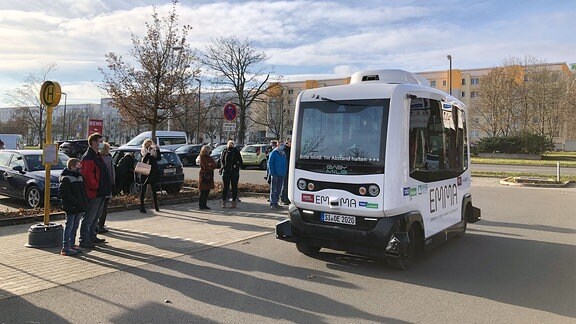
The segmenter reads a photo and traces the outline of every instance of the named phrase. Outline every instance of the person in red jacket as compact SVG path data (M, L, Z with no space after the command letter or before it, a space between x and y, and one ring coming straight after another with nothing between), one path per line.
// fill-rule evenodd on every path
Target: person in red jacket
M110 194L110 177L108 174L107 168L102 158L99 153L99 149L104 146L102 135L95 133L88 137L89 147L81 159L81 171L88 199L88 207L82 219L80 230L80 248L89 248L94 247L94 244L106 242L96 236L96 229L99 217L102 213L104 206L105 197Z

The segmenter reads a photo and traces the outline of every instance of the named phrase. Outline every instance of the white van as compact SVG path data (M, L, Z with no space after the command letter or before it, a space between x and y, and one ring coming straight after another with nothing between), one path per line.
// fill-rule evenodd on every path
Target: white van
M406 269L418 253L452 237L465 234L467 223L479 222L482 211L472 205L470 159L467 126L467 107L450 95L428 86L426 81L411 73L399 70L359 71L352 76L350 84L306 90L300 93L296 104L289 169L288 194L290 202L288 219L276 225L276 238L295 243L299 251L308 255L315 255L323 248L385 258L393 267Z
M23 148L22 141L23 143L23 136L19 134L0 134L0 149L15 149L19 150L19 149Z
M188 144L186 133L181 131L156 131L156 138L158 146L165 149L174 150L179 147ZM142 143L147 139L152 139L152 131L147 131L138 135L128 142L122 147L141 147Z

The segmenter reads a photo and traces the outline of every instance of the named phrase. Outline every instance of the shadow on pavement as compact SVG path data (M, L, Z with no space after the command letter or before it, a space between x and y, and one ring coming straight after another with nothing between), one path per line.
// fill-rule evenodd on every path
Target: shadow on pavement
M576 229L570 228L565 228L553 226L545 225L539 225L525 224L505 222L492 221L483 219L482 222L479 222L478 225L492 226L499 227L505 227L523 229L550 232L555 233L574 234L576 233Z
M383 263L367 258L345 254L321 251L317 258L326 262L328 268L366 276L391 280L485 298L500 302L554 313L563 316L576 317L576 270L576 250L574 246L569 245L513 238L471 234L466 234L465 238L449 241L425 254L407 271L383 271Z

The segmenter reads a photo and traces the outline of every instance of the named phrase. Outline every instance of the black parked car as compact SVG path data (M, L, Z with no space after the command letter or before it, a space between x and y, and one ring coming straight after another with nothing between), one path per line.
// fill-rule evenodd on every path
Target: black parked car
M189 165L196 165L196 159L198 156L202 147L203 147L203 144L196 144L192 145L184 145L177 148L174 152L177 154L181 161L184 166Z
M177 154L173 151L165 149L161 149L160 152L162 157L158 164L160 176L159 185L161 189L169 193L178 193L184 185L184 177L183 166ZM114 165L117 167L118 163L123 156L128 153L133 153L136 162L141 161L142 157L140 152L140 148L134 147L126 147L124 148L115 150L112 152ZM140 192L140 185L137 181L132 184L130 191L135 194Z
M89 146L88 141L88 140L83 139L85 140L74 140L64 141L60 146L59 150L70 157L74 157L79 158L86 152Z
M45 168L42 162L42 150L0 150L0 194L7 196L25 200L27 206L31 208L37 208L43 205L44 196L45 174ZM50 201L54 200L59 202L59 178L62 171L66 166L69 157L62 153L58 154L58 163L51 166L50 189Z

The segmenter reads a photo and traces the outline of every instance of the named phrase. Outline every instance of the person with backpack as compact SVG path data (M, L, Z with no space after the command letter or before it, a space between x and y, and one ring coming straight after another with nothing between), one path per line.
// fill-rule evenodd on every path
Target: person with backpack
M227 197L231 185L232 193L232 199L231 208L237 208L239 174L241 166L243 165L242 157L238 149L234 145L234 141L230 140L227 144L227 148L222 151L220 162L221 160L221 166L219 173L222 177L223 182L222 201L222 208L227 208Z

